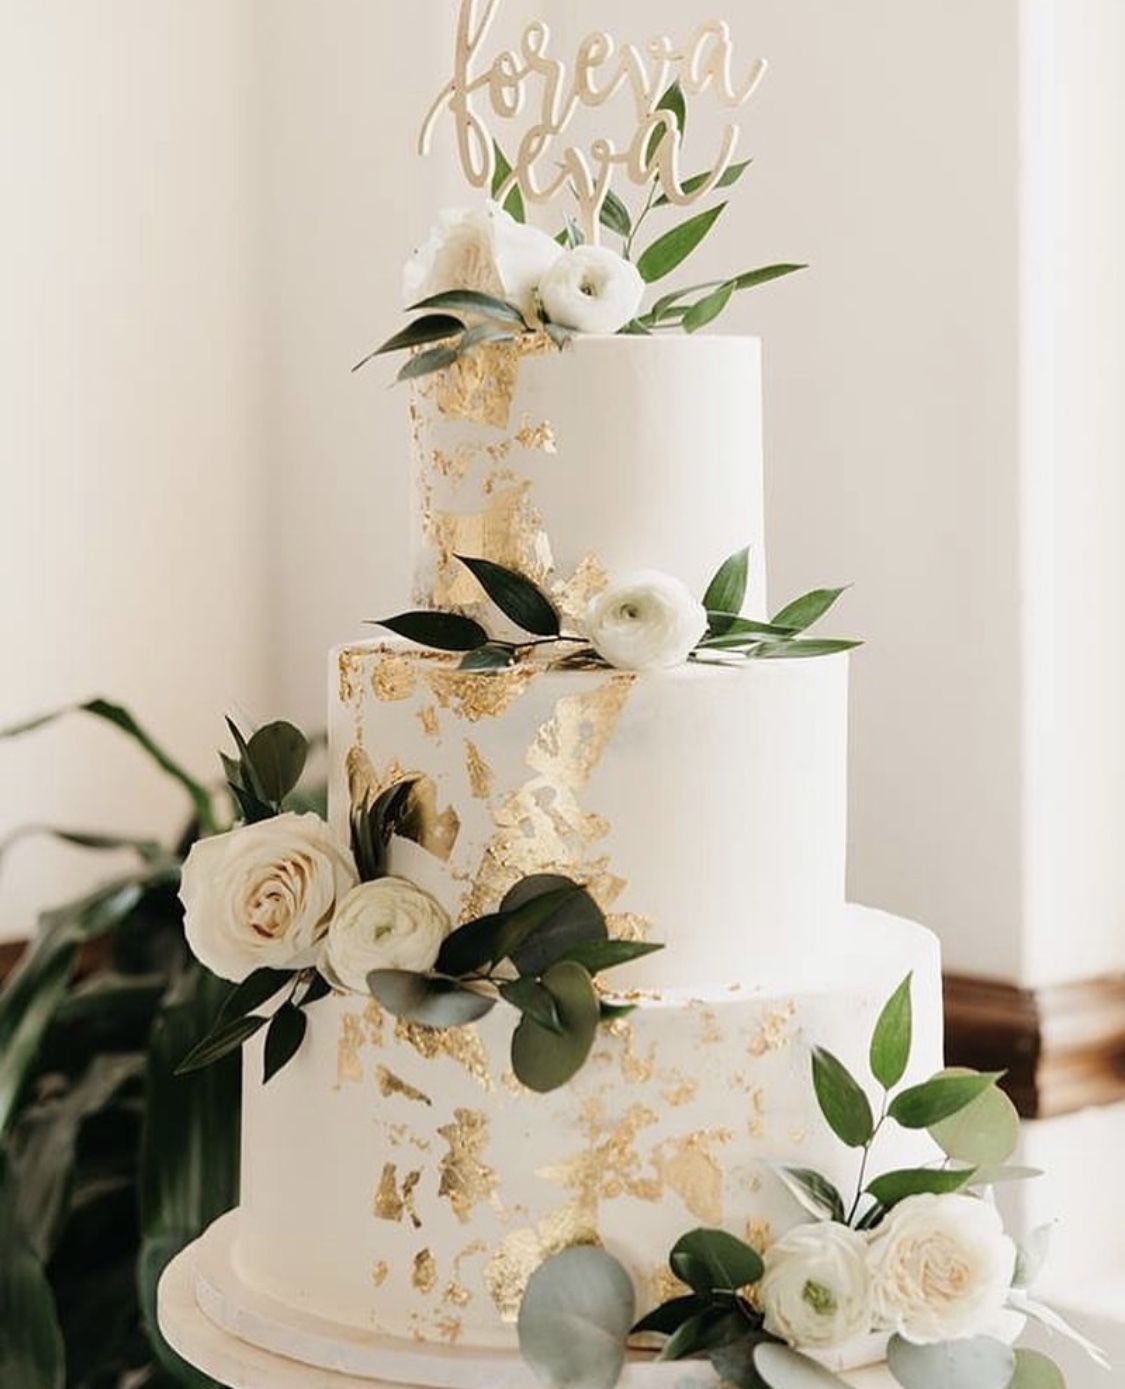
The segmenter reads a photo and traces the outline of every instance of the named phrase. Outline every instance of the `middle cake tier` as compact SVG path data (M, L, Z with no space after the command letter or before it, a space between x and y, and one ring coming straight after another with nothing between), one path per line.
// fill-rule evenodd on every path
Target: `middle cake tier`
M561 670L530 662L501 672L461 672L457 659L386 642L343 647L333 654L330 706L331 818L343 834L351 807L406 776L418 778L416 842L392 840L390 869L425 886L461 921L494 909L508 889L528 874L556 872L584 882L608 915L611 935L662 942L666 947L614 975L624 988L718 988L754 983L761 957L798 962L838 929L845 897L848 657L747 662L733 669L696 665L652 676L600 670Z

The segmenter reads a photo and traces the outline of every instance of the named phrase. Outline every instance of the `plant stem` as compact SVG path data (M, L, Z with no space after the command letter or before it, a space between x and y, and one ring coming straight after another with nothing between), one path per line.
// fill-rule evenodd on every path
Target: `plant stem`
M649 190L645 204L640 214L632 226L629 234L624 243L624 255L626 259L632 259L632 252L636 237L644 221L652 210L659 182L658 178L654 178Z
M874 1127L871 1137L865 1145L858 1178L856 1195L847 1217L846 1224L851 1227L855 1219L864 1192L865 1180L872 1149L879 1134L887 1119L889 1092L884 1089L882 1103L878 1120Z

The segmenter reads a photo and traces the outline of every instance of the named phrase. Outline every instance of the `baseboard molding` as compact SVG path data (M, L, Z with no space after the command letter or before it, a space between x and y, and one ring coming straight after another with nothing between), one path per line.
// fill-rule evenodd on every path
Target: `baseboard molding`
M948 1064L1007 1071L1004 1086L1025 1118L1047 1118L1125 1100L1125 974L1032 990L991 981L950 974L944 981Z

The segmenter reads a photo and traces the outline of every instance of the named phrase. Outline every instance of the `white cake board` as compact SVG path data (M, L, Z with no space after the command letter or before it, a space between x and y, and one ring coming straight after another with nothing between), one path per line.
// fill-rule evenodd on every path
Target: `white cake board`
M237 1230L238 1211L223 1217L167 1266L158 1289L158 1320L166 1340L179 1355L229 1389L543 1389L516 1351L439 1345L394 1338L334 1323L295 1310L246 1286L237 1275L231 1255ZM650 1356L636 1355L627 1364L618 1389L672 1389L687 1376L698 1383L717 1382L705 1362L657 1362ZM876 1366L841 1375L850 1389L892 1389L893 1381L884 1367Z

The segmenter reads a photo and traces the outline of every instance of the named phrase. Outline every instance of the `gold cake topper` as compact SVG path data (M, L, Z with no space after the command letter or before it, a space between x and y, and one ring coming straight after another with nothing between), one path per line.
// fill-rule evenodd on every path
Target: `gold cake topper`
M750 99L766 71L765 59L757 59L740 83L732 75L734 52L728 24L715 20L702 24L682 46L663 34L647 40L644 53L632 43L619 44L607 31L592 32L578 44L572 68L550 53L550 29L542 20L528 24L515 48L502 49L490 61L481 53L501 0L461 0L456 33L454 72L430 108L420 132L419 152L428 154L439 115L448 110L454 121L459 162L471 187L489 189L502 206L516 189L528 203L547 203L568 189L577 199L583 233L590 243L598 240L600 214L618 170L636 185L648 185L656 175L664 196L673 204L686 207L713 192L730 166L740 134L736 123L725 126L719 152L704 180L683 180L678 167L683 134L673 112L660 106L661 97L674 79L687 97L711 91L723 106L737 109ZM585 148L559 143L578 110L601 108L625 89L633 98L635 124L630 138L620 149L610 136L600 135ZM498 145L485 114L474 106L474 96L486 99L491 117L504 122L520 116L534 88L539 98L533 121L511 152L510 170L496 183Z

